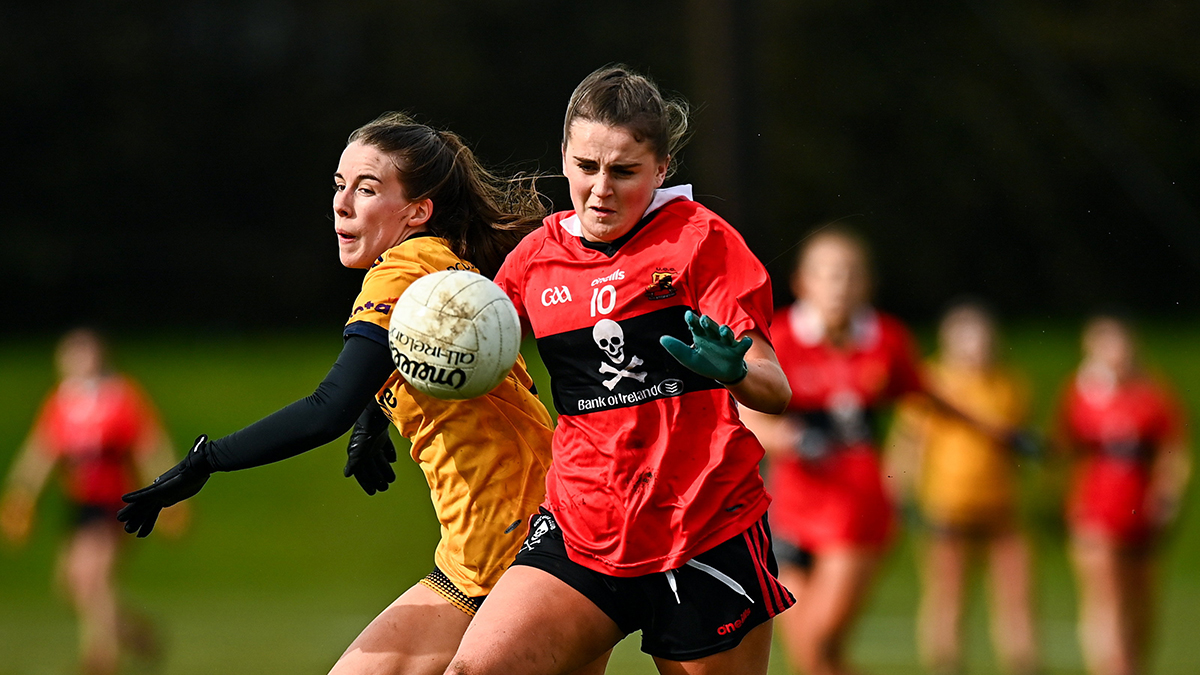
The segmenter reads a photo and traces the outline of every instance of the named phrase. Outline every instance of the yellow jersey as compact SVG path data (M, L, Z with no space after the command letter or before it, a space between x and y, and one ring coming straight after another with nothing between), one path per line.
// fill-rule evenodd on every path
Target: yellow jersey
M918 497L925 516L936 525L970 528L1010 525L1017 512L1017 486L1016 465L1012 452L969 424L936 411L928 402L915 399L903 403L899 412L903 423L912 424L921 442L921 468L918 485ZM926 371L930 389L967 414L984 423L1009 428L1021 425L1026 421L1028 403L1027 387L1020 377L999 367L981 372L951 367L938 362L929 362Z
M536 394L522 357L509 375L492 393L473 399L452 401L438 399L419 392L394 371L376 398L399 432L411 441L411 456L424 472L441 529L441 538L435 553L435 564L467 597L486 596L512 561L523 541L525 520L538 509L545 495L545 475L551 460L552 420ZM441 237L413 237L386 251L369 269L347 325L347 333L355 333L356 323L365 322L387 330L396 300L413 281L424 275L448 269L478 270L455 255Z

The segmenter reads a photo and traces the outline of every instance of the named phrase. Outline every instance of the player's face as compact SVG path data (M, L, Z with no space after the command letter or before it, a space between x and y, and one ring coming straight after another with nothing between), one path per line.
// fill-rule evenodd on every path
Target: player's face
M60 374L63 379L89 379L99 376L103 368L103 352L99 343L94 339L82 337L67 340L60 348L58 355L58 366Z
M842 328L848 323L853 312L866 303L869 289L869 280L862 252L853 244L838 238L826 238L811 244L793 281L793 290L797 296L814 306L828 326Z
M655 189L663 184L670 159L659 159L648 143L637 141L627 129L585 120L578 120L572 123L563 154L563 169L569 183L572 202L581 224L582 235L589 241L611 242L629 232L637 223L651 203Z
M992 326L984 317L968 314L960 314L945 322L941 332L942 351L949 361L974 368L981 368L989 365L992 359L994 338Z
M1084 348L1085 358L1108 369L1119 377L1123 377L1132 371L1135 363L1135 348L1131 337L1124 327L1114 321L1100 321L1093 325L1084 337Z
M334 179L335 192L333 202L335 229L338 240L340 262L348 268L366 268L384 252L422 229L428 214L423 216L422 209L431 206L428 200L414 203L408 200L390 156L371 145L356 142L347 146L343 152Z

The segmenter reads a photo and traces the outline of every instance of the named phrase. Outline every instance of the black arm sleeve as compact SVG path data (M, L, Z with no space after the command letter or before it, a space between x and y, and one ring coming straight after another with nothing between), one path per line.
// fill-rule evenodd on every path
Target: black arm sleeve
M212 467L219 471L233 471L276 462L302 453L332 441L347 431L371 401L395 368L387 348L381 342L357 335L350 335L334 365L314 393L234 433L210 443L207 452Z

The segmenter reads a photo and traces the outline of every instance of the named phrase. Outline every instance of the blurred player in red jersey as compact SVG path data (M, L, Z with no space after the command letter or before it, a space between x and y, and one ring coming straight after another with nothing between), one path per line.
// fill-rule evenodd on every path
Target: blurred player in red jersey
M599 69L583 80L572 95L564 122L562 153L574 210L552 214L510 254L495 280L511 297L527 331L532 331L549 372L558 419L543 511L534 517L524 546L472 623L447 673L548 675L602 667L611 648L630 632L642 631L642 646L663 673L765 674L770 650L772 618L794 602L778 581L765 515L769 501L757 468L764 449L739 420L735 401L765 412L782 412L790 393L769 342L770 279L734 228L691 198L690 185L660 190L686 127L686 107L665 99L651 81L620 66Z
M173 462L170 446L155 410L141 389L128 377L112 373L106 366L104 344L95 332L81 328L66 335L59 344L56 356L61 381L44 403L30 435L9 476L7 490L0 504L0 528L11 542L24 544L32 528L36 502L55 466L59 468L72 512L74 528L59 558L59 573L79 618L82 669L88 674L116 673L122 645L144 652L154 652L153 639L145 622L120 608L114 581L114 567L120 551L120 527L114 516L123 504L120 497L138 483L158 474ZM165 517L167 527L177 533L186 522L186 510L176 509Z
M1143 671L1153 613L1153 548L1157 535L1174 520L1190 474L1191 463L1182 410L1174 395L1138 367L1135 342L1128 326L1117 318L1102 316L1089 321L1083 332L1083 361L1064 392L1059 411L1060 442L1074 457L1073 478L1066 511L1071 533L1071 550L1079 587L1079 634L1087 667L1095 675L1129 675Z
M793 392L785 416L767 416L746 409L743 419L761 440L770 458L771 515L783 583L797 594L797 609L781 617L781 635L793 661L811 675L833 675L852 672L845 662L844 643L894 529L893 505L883 481L874 428L876 412L905 394L922 393L940 410L979 427L995 439L1007 433L972 420L927 390L920 373L917 352L909 332L898 320L869 306L871 284L866 244L847 229L827 226L808 239L800 252L791 285L797 303L777 311L773 322L774 345Z

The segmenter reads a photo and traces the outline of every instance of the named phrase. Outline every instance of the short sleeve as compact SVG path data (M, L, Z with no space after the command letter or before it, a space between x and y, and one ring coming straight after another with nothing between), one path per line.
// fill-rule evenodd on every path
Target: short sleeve
M691 282L697 293L699 311L722 324L729 326L738 338L750 331L757 331L770 342L770 317L774 314L771 282L764 266L750 250L740 235L727 224L713 216L714 221L697 247L695 257L690 263L693 278Z
M1158 388L1160 393L1161 401L1161 416L1159 440L1162 443L1168 443L1185 439L1187 426L1187 421L1183 406L1170 387L1160 384Z
M502 289L512 302L520 319L523 335L530 332L530 323L523 299L525 283L525 274L528 264L524 243L530 239L526 238L508 255L494 278L494 282Z
M130 437L134 439L145 437L146 434L155 432L161 428L158 412L145 392L140 386L131 380L125 379L122 385L125 399L122 408L124 423L128 425ZM146 453L152 452L156 448L150 443L134 443L132 447L139 452Z
M889 357L891 370L889 380L889 390L892 396L897 397L913 393L921 393L929 391L922 372L919 354L915 341L907 329L897 321L891 319L881 328L891 335L885 335L890 353Z
M363 336L386 346L391 315L400 296L416 279L428 273L419 263L409 260L394 260L385 256L371 267L364 278L362 289L357 297L343 333L343 337L354 335Z
M34 423L31 435L39 449L49 458L57 458L61 451L60 445L57 440L56 426L60 424L59 401L56 388L43 402Z

